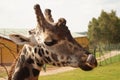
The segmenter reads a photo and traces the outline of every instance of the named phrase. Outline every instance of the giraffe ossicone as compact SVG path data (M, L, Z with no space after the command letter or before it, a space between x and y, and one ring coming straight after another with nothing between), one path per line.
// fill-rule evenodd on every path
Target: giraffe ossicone
M70 66L78 68L80 68L83 70L87 71L91 70L97 66L97 61L93 55L79 45L73 38L67 26L66 25L66 21L64 18L60 18L55 24L51 14L51 10L49 9L45 10L45 16L42 12L39 5L37 3L34 7L35 12L37 20L37 27L29 31L30 34L29 37L23 36L24 35L12 34L10 36L11 40L12 40L16 43L24 46L21 51L19 56L13 68L9 77L9 80L38 80L38 77L42 67L45 64L50 64L56 66Z

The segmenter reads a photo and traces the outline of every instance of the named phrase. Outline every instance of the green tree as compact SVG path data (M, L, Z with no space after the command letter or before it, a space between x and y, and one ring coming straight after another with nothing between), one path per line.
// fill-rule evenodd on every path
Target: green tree
M88 29L88 36L91 44L95 44L102 43L106 44L107 43L120 43L120 19L118 16L117 18L116 12L112 10L110 13L108 13L103 10L102 9L100 16L98 18L94 18L89 22Z

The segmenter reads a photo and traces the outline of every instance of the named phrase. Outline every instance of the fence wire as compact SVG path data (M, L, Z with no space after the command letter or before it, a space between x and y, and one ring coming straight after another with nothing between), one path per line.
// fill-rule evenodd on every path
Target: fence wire
M120 44L107 44L105 45L101 45L94 47L91 49L90 50L93 54L94 52L94 54L96 57L98 61L99 65L99 66L106 65L116 62L119 62L120 60Z

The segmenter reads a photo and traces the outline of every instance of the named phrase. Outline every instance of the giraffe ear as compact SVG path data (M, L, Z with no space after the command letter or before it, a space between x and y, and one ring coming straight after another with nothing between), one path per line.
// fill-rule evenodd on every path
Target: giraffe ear
M35 34L35 29L32 29L28 31L29 33L29 35Z
M30 43L30 39L29 38L22 35L16 34L13 34L9 35L10 39L17 44L22 45Z

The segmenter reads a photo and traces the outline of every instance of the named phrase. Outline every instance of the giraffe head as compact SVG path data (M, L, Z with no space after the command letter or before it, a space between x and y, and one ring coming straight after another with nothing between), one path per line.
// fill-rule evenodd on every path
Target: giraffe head
M94 56L90 53L84 49L75 41L71 35L71 34L67 26L66 25L66 20L64 18L60 18L57 23L53 23L53 19L51 17L49 13L52 12L48 9L46 10L45 17L43 14L41 10L39 5L38 4L34 6L35 14L36 12L37 22L37 27L29 32L31 35L28 37L26 37L22 35L15 34L11 34L10 37L12 40L18 44L27 44L33 47L37 47L36 46L41 49L42 48L44 54L40 58L44 60L43 58L48 57L49 57L48 62L45 61L44 64L49 63L47 64L52 64L56 66L66 66L79 67L84 70L91 70L95 67L97 66L97 62Z

